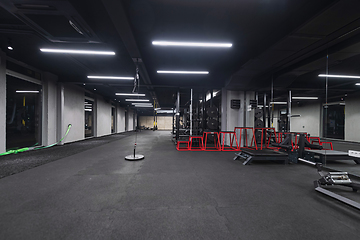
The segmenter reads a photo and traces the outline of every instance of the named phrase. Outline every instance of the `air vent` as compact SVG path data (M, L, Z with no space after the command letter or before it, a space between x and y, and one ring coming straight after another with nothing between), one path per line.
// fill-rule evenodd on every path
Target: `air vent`
M52 42L73 43L100 43L100 41L93 31L86 23L72 5L67 1L47 1L43 3L39 3L39 1L19 0L1 0L0 6L1 6L14 15L37 32Z

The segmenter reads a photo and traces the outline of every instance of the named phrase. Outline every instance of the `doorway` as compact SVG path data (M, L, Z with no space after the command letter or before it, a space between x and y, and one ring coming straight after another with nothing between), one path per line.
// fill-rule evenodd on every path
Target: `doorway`
M41 122L42 114L41 110L42 86L28 81L17 78L13 76L7 75L6 78L6 87L7 85L6 94L6 146L7 150L28 147L36 145L41 145Z

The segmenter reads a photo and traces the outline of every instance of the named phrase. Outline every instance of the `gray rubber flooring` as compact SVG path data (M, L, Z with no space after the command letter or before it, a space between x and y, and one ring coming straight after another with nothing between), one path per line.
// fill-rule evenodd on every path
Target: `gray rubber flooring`
M320 178L315 169L303 164L289 165L261 162L244 167L240 161L233 161L234 152L182 152L176 151L169 132L153 131L138 132L138 143L137 154L145 154L145 160L136 162L124 161L125 156L132 153L135 135L128 136L73 154L34 168L0 179L0 239L244 239L342 239L353 240L360 238L360 212L316 192L313 187L313 181ZM360 194L341 188L332 188L338 193L360 202Z

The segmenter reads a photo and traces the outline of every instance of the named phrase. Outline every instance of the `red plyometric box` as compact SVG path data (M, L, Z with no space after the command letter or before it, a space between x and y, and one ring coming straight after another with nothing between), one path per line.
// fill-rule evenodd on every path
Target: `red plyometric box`
M221 151L221 146L220 142L219 133L217 132L204 132L203 135L203 141L204 145L203 150L206 151ZM211 139L211 134L213 137L214 144L210 146L208 143L209 136Z
M189 145L189 150L194 151L202 151L204 148L203 141L203 137L201 136L190 136L189 139L190 144ZM195 146L195 148L193 145L194 141L195 143L197 138L199 146Z
M237 151L239 150L238 143L236 135L236 132L226 131L222 131L221 133L220 131L221 149L223 151ZM229 146L226 146L225 143L227 139L227 135L229 138Z

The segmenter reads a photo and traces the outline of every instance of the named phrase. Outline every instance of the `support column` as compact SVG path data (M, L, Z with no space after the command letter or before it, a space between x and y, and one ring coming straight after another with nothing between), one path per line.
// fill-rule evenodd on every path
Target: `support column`
M190 135L193 135L193 115L192 117L193 113L192 109L193 107L193 89L191 89L190 98L190 114L189 112L190 116Z
M291 130L290 126L291 118L291 102L292 98L291 94L291 90L289 90L289 93L287 107L287 132L290 132Z
M57 140L56 132L57 126L57 102L56 93L57 89L56 82L58 79L58 77L50 73L43 73L43 110L42 133L42 145L49 145L55 143Z
M2 153L6 151L6 54L0 50L0 153Z
M58 86L57 109L57 139L61 139L65 129L64 124L64 86L61 82ZM64 143L63 141L59 143L59 145L63 145Z
M177 142L179 138L180 122L180 93L178 90L177 94L176 109L176 140Z

